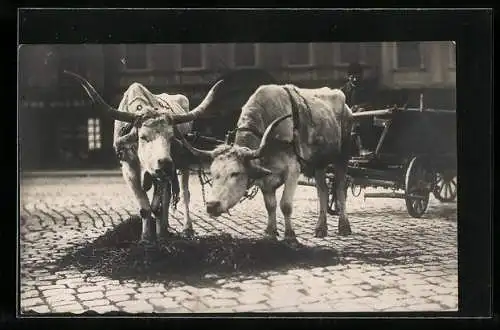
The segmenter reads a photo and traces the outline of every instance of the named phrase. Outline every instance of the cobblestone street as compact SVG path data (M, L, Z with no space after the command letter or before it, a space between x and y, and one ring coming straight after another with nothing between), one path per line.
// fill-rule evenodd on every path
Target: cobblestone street
M353 234L347 237L337 235L337 217L328 216L328 236L322 239L314 238L314 228L317 218L317 200L315 188L307 186L298 186L292 220L298 240L308 248L322 247L335 253L337 257L318 265L312 260L302 260L301 265L283 260L275 267L252 272L230 274L204 273L189 277L164 281L120 278L101 274L92 270L82 270L74 266L61 268L50 263L64 257L70 250L94 241L139 212L136 203L121 177L106 177L26 178L21 182L20 239L20 302L21 312L53 313L95 311L99 313L111 311L172 313L209 312L294 312L421 311L456 311L458 302L457 230L456 203L441 203L432 196L426 214L420 219L412 218L407 214L404 199L363 199L363 194L356 198L348 191L347 208ZM229 214L213 220L206 215L197 176L190 179L191 201L190 207L195 232L198 237L226 233L236 238L262 238L266 226L267 216L261 194L236 206ZM177 210L170 212L170 225L178 231L182 231L183 205L181 199ZM283 238L283 217L278 209L278 223L279 239ZM273 258L280 259L279 254L268 251Z

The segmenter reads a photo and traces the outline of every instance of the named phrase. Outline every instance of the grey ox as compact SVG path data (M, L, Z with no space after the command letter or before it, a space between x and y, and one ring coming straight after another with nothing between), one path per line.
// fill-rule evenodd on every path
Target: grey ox
M268 222L265 234L273 238L277 237L276 212L277 203L275 190L284 185L280 206L285 222L285 240L296 241L291 221L293 199L301 172L315 179L320 209L315 231L315 237L323 237L327 235L327 213L328 191L326 180L326 167L334 165L335 173L336 194L339 216L338 229L339 235L349 235L351 231L345 207L346 193L345 186L353 116L345 101L345 95L341 90L328 88L310 89L299 88L293 85L280 85L271 84L260 86L250 97L243 107L237 125L234 145L223 144L210 151L197 149L191 146L184 140L186 147L196 155L212 159L210 170L213 180L211 195L207 202L207 212L215 218L231 208L244 196L246 190L254 184L261 189L268 214Z
M156 235L160 238L165 237L168 232L168 223L169 209L171 197L176 204L178 198L179 186L176 169L180 169L183 198L185 208L184 213L184 233L190 236L193 232L189 209L190 198L189 185L189 164L182 163L182 159L173 159L171 149L174 135L184 135L192 130L192 121L202 114L212 100L215 91L220 82L216 83L211 89L203 101L193 110L189 112L189 102L187 97L181 94L153 94L144 85L137 83L131 84L125 92L117 110L107 104L91 84L81 76L70 72L66 72L79 81L96 106L102 110L115 120L113 146L120 161L123 177L138 202L142 224L141 242L151 242L154 238L150 225L152 221L156 223ZM147 193L154 186L153 197L150 203Z

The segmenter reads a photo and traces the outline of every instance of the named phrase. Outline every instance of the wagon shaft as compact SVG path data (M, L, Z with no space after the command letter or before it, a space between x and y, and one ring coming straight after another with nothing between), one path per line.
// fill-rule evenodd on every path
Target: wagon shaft
M393 192L388 192L390 193L384 192L386 193L366 193L364 194L364 198L397 198L406 199L404 198L419 199L424 200L426 196L423 196L412 194L399 193Z
M355 178L354 181L355 185L358 185L363 187L370 186L374 187L393 188L397 188L398 186L397 182L388 180L377 179L361 178Z
M315 181L313 180L299 179L298 184L301 185L306 186L310 186L315 187L316 185Z
M395 109L391 108L388 109L376 110L357 112L356 112L351 115L355 118L364 117L376 116L381 115L385 115L392 114Z

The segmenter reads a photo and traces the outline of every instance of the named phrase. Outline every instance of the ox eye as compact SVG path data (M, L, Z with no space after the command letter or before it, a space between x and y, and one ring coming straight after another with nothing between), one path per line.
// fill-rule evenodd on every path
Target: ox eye
M140 139L144 141L148 140L147 139L146 135L140 135Z
M136 109L139 111L142 110L143 106L142 108L142 105L138 104L140 105L137 105Z
M235 177L239 175L241 173L237 172L234 172L230 174L231 177Z

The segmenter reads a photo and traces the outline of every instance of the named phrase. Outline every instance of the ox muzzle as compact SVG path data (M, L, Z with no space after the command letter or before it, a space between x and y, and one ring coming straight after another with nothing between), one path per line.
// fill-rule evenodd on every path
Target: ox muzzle
M151 173L154 179L161 180L170 180L174 177L176 173L174 164L172 160L168 159L161 159L159 160L158 161L158 166L154 173Z
M218 201L207 201L206 205L206 209L208 214L213 217L217 217L221 215L223 213L221 207L222 206L220 202Z

